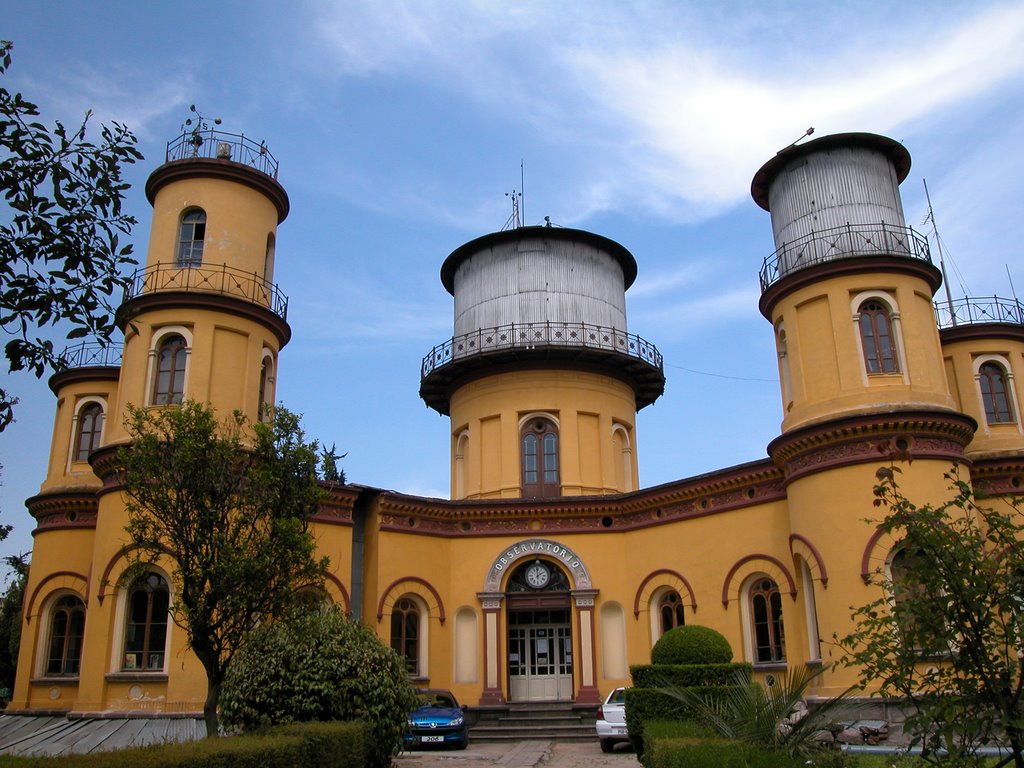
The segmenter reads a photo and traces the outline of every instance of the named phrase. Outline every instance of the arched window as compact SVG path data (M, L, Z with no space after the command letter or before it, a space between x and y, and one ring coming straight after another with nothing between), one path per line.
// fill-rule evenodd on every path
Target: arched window
M678 592L674 590L669 590L662 594L658 602L658 610L660 618L661 633L663 634L674 628L685 624L685 619L682 601Z
M559 469L558 429L550 420L543 418L532 418L524 426L521 439L522 455L522 494L523 498L540 497L556 497L561 495Z
M76 595L65 595L55 602L51 616L49 649L46 668L46 675L63 676L78 676L80 669L85 621L85 603Z
M177 267L192 267L201 265L205 238L206 214L202 209L190 209L184 213L180 222L177 258Z
M152 404L160 405L181 404L184 395L185 369L187 357L187 347L185 339L177 334L172 334L163 339L156 350L155 371L152 398Z
M978 378L985 412L985 416L988 423L1013 423L1015 419L1010 397L1006 370L996 362L986 362L979 367Z
M867 372L873 374L898 373L898 364L892 332L892 325L889 307L878 299L870 299L861 304L859 310L859 326Z
M126 622L123 661L123 670L163 671L166 649L169 602L169 588L165 579L157 573L147 573L134 580L128 592L126 610Z
M749 591L750 611L756 663L761 663L785 661L786 657L781 594L777 584L770 578L758 577L751 586Z
M419 639L420 611L416 602L409 598L402 598L393 607L391 619L391 647L404 659L407 673L415 678L419 673Z
M272 408L274 395L273 388L273 361L269 354L265 354L262 360L259 385L258 421L262 422L269 419Z
M86 461L90 453L100 446L104 417L103 406L99 403L94 401L88 403L79 411L74 456L74 461Z

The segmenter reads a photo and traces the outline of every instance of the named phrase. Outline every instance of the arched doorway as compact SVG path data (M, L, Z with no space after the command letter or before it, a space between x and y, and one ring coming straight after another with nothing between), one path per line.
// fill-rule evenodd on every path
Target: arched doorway
M544 559L536 558L520 564L510 575L506 584L508 675L509 697L511 701L567 701L573 699L573 646L570 584L567 576L557 564Z

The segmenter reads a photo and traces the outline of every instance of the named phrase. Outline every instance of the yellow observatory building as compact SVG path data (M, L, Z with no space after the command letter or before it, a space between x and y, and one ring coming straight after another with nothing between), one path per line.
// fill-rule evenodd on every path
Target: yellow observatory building
M906 226L898 187L911 167L907 149L886 137L857 133L828 136L780 151L753 176L752 199L771 215L776 250L762 265L760 306L778 354L782 424L766 458L650 488L638 487L636 413L662 395L665 381L660 352L628 326L625 297L638 265L627 248L598 234L566 228L522 227L485 235L454 250L441 265L441 283L454 299L453 333L422 359L420 394L428 406L450 418L451 500L426 498L359 486L336 488L315 517L316 536L331 568L327 592L404 656L415 683L451 689L470 706L497 709L524 702L559 701L586 707L629 680L629 665L649 662L652 644L670 627L690 622L718 629L759 674L824 663L828 638L852 630L849 607L874 599L866 577L889 564L896 545L868 524L877 467L900 461L908 497L930 502L946 497L951 463L989 496L1019 493L1024 475L1024 316L1016 300L932 301L942 279L924 238ZM34 554L26 590L17 683L9 710L95 716L123 713L201 714L206 678L168 614L175 590L168 571L127 578L125 499L115 469L127 404L169 408L187 397L260 419L264 403L274 403L279 354L290 339L286 301L274 285L275 232L290 207L267 148L218 131L180 136L145 186L154 216L146 264L133 278L118 316L126 338L119 362L82 355L49 382L58 402L49 465L39 493L26 502L36 521ZM814 694L842 690L855 679L855 670L829 668Z

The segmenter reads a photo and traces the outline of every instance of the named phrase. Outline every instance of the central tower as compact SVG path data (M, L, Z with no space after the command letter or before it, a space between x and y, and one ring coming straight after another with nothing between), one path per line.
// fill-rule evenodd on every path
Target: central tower
M611 240L583 230L547 227L519 227L486 235L461 246L448 256L441 268L442 283L455 300L454 337L433 349L422 361L420 394L428 406L451 418L451 485L454 499L578 496L626 492L638 488L635 425L636 411L654 402L665 390L662 357L653 345L627 331L625 292L637 277L636 261L626 248Z

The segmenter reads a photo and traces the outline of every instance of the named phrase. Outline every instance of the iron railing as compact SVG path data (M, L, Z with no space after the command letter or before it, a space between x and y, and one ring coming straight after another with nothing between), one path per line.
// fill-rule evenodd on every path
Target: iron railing
M73 369L87 367L119 367L121 363L121 344L110 344L104 345L94 341L84 341L67 348L60 354L61 370Z
M276 286L257 275L224 265L186 267L159 263L135 272L125 288L124 301L129 301L145 293L164 291L178 291L219 294L247 300L265 307L283 320L287 320L288 299Z
M935 302L935 310L938 326L943 329L964 325L987 323L1002 323L1024 325L1024 305L1018 299L1005 299L994 297L964 298L949 302Z
M620 330L583 323L559 322L512 324L483 329L457 336L433 348L423 359L421 367L421 381L436 370L455 361L500 350L527 350L551 348L580 348L609 351L640 360L659 370L663 370L663 358L654 345L638 336Z
M190 131L186 131L168 143L166 151L166 161L200 158L221 159L229 160L249 166L276 179L278 174L278 162L269 151L264 142L256 142L242 134L234 134L218 130L197 128Z
M877 224L852 224L819 231L813 231L793 241L785 243L766 259L760 273L760 283L762 292L783 277L794 271L830 261L851 257L892 255L931 262L929 245L925 236L908 227L899 227L882 222Z

